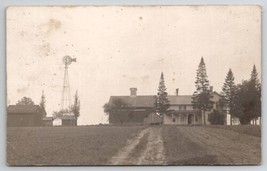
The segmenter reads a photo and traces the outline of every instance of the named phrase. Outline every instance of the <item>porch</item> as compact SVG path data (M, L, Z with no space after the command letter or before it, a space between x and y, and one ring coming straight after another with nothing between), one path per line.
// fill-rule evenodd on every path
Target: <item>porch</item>
M168 125L198 125L202 124L202 118L201 111L199 110L172 110L174 111L169 111L164 115L163 120L163 124Z

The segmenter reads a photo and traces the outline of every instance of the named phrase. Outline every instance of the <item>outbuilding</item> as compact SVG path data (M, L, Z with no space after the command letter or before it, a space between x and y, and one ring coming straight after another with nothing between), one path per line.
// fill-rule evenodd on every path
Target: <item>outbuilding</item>
M7 108L7 126L10 127L29 127L42 126L42 117L44 116L45 110L41 109L39 105L9 105Z
M61 119L62 121L62 126L77 126L77 120L75 116L73 115L63 115Z
M42 120L43 126L53 126L53 119L54 121L53 117L46 117L42 118Z

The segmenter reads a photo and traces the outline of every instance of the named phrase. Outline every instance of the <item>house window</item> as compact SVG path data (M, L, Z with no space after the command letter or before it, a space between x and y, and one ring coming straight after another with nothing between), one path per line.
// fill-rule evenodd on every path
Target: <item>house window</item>
M175 119L175 118L173 118L173 122L177 121Z
M195 115L195 116L195 120L197 123L198 119L197 115Z

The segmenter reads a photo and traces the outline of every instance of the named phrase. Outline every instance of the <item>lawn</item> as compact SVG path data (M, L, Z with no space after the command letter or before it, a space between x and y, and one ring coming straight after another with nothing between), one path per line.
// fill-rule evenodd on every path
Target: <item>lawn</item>
M144 127L140 126L82 126L80 127L48 127L8 128L7 131L7 161L8 165L73 165L71 164L80 165L105 165L110 158L120 149L126 144L127 140L138 134Z

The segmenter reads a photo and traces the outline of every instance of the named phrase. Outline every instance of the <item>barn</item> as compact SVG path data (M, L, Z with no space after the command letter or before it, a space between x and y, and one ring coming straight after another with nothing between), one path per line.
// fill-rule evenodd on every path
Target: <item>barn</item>
M7 126L10 127L29 127L42 126L42 118L44 114L46 111L42 109L41 109L39 105L9 105L7 108Z
M109 111L109 123L112 124L154 124L175 125L197 125L204 124L204 122L201 110L193 108L192 99L192 95L179 95L179 89L176 89L176 94L167 96L170 106L167 112L163 116L162 118L157 115L153 113L154 109L154 105L156 100L156 96L151 95L141 96L137 95L137 88L130 88L130 96L111 96L109 102L109 106L113 106L117 104L116 110ZM217 92L213 91L213 87L209 87L213 97L211 100L214 101L213 108L210 112L206 112L206 123L209 124L208 120L208 116L214 109L218 109L218 102L221 96Z

